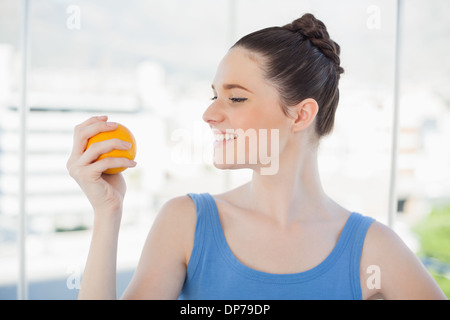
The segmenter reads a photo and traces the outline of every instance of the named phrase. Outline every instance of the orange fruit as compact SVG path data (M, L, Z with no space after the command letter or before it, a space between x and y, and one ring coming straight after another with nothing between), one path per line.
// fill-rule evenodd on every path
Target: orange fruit
M103 132L97 134L89 139L86 149L90 147L94 143L103 141L111 139L119 139L131 143L131 148L127 150L118 150L116 149L109 152L101 155L96 161L100 160L107 157L124 157L130 160L134 160L136 155L136 143L135 139L133 135L124 125L118 124L117 128L113 131ZM128 168L122 167L120 168L112 168L108 169L103 173L110 174L116 174L121 172Z

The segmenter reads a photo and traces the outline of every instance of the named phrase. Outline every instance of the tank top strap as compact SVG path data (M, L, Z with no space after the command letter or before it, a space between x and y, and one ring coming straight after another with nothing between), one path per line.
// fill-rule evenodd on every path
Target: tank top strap
M193 200L196 206L196 208L197 218L201 218L204 219L204 217L202 216L208 215L208 211L209 212L214 208L211 208L211 196L207 193L188 193L187 195Z
M352 219L349 220L348 236L349 240L349 246L346 248L349 250L350 258L350 272L351 278L350 278L353 294L357 299L361 299L362 297L360 279L360 264L362 251L367 232L370 226L375 219L371 217L365 216L355 212L352 212Z
M187 271L187 280L191 279L194 275L204 250L205 250L205 244L211 243L211 239L214 237L211 225L212 219L214 219L214 202L213 204L214 199L207 193L188 193L187 195L192 199L196 207L196 217L197 215L194 239L194 244L189 261Z

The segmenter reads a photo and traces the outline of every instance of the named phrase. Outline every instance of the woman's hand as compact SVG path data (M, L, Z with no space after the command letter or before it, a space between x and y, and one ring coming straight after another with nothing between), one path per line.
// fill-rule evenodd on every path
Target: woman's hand
M130 159L109 157L96 161L100 155L116 149L127 150L132 146L127 142L116 139L111 139L93 144L85 151L89 138L101 132L110 131L117 129L117 124L112 122L107 122L107 116L102 116L98 117L93 117L76 126L74 132L74 139L72 152L67 162L67 168L71 176L74 178L88 198L96 213L101 212L116 214L120 214L126 190L126 185L121 173L111 175L102 173L107 169L121 167L133 167L137 164Z

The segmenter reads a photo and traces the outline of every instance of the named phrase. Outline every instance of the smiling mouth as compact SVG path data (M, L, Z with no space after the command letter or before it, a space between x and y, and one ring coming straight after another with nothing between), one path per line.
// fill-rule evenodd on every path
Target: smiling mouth
M226 134L219 133L215 133L214 136L214 140L217 142L229 141L237 139L238 135L233 133L224 133Z

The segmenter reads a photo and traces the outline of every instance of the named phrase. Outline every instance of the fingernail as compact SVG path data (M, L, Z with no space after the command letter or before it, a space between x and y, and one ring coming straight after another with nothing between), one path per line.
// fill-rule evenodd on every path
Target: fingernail
M113 127L117 126L117 123L113 122L107 122L106 125L110 127Z
M122 141L122 145L127 148L131 148L132 144L128 142L124 141Z
M133 166L133 167L137 165L137 162L136 162L132 160L130 160L131 166Z

